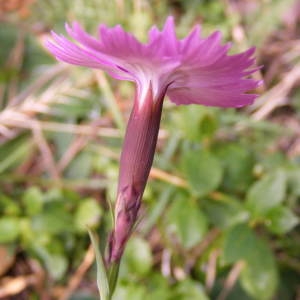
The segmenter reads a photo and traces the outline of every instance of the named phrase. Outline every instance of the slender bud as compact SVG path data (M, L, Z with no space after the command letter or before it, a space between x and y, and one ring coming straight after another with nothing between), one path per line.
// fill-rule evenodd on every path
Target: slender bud
M138 211L140 207L141 201L153 160L158 134L161 117L161 113L163 104L164 93L157 99L153 99L152 85L150 85L145 98L142 102L136 97L129 121L127 127L121 155L120 163L119 180L117 194L117 198L115 210L115 226L110 238L109 244L108 263L118 262L122 255L127 241L130 235L137 218Z

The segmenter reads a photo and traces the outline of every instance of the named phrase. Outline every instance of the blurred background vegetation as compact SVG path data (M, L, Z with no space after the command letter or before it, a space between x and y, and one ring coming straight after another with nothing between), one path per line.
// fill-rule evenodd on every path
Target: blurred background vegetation
M223 31L224 41L233 40L233 53L244 50L251 45L257 46L257 62L265 67L255 77L264 79L264 85L257 92L260 96L253 106L238 110L201 107L176 107L166 100L154 165L145 194L139 224L128 246L122 263L120 279L114 300L191 300L300 299L300 241L299 222L300 203L300 2L292 0L172 0L166 1L152 0L0 0L0 299L97 299L93 254L85 226L92 226L100 233L100 246L105 247L105 238L111 227L109 203L114 201L118 171L118 162L124 129L133 98L133 85L127 82L116 82L100 71L66 65L56 62L42 46L51 29L64 34L64 22L76 20L82 23L89 32L95 33L100 22L112 25L120 23L144 42L149 27L155 23L161 26L170 13L176 17L178 36L184 37L195 23L202 23L204 37L217 29Z

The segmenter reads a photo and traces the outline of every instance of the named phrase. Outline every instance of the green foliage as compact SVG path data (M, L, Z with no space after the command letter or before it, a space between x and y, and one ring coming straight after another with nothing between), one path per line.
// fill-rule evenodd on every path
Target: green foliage
M268 175L257 182L250 188L247 194L247 204L251 212L255 215L259 216L263 216L271 209L278 205L283 201L286 194L286 178L285 173L280 170Z
M26 215L31 216L37 215L38 214L42 212L44 202L43 199L43 195L40 189L36 187L29 187L25 192L22 199Z
M222 176L222 167L220 163L211 152L204 150L198 151L187 151L183 153L182 158L182 168L184 173L187 178L190 185L193 193L199 196L203 196L214 190L218 187L221 182Z
M249 186L253 180L253 175L252 170L254 162L253 154L251 152L248 148L241 144L235 143L223 143L218 145L216 150L216 154L220 161L224 167L224 178L223 185L225 190L230 191L242 192L246 190Z
M175 289L175 294L173 299L188 300L188 299L203 300L207 300L209 299L206 295L204 291L202 286L198 283L194 282L190 280L181 281Z
M75 221L75 227L84 232L86 231L86 227L91 227L95 226L100 223L99 222L103 212L101 208L94 199L90 198L87 198L80 202L76 210L74 218L75 218L74 223Z
M277 287L278 281L278 273L273 255L267 244L263 240L258 238L250 228L243 224L239 224L229 230L225 236L224 245L224 259L225 263L233 263L239 261L245 261L246 265L242 272L241 283L247 292L256 299L270 299Z
M208 138L212 137L216 130L218 126L217 122L219 122L215 116L214 111L205 107L194 105L187 106L178 107L178 111L174 111L174 116L172 116L177 125L177 129L180 129L182 134L184 135L186 139L197 142L201 139ZM187 119L190 122L186 122Z
M19 236L20 232L20 223L18 218L14 217L2 217L0 221L0 243L6 243L15 241Z
M0 146L0 157L3 158L0 162L0 174L9 169L17 166L21 161L26 160L30 150L33 149L31 141L23 137L19 137Z
M249 213L242 203L236 199L231 197L224 197L216 201L212 199L208 199L208 200L204 202L204 210L208 217L211 223L220 228L226 228L234 225L240 223L248 221L250 217Z
M299 223L299 219L293 212L290 208L282 206L277 206L269 211L267 215L266 225L270 230L271 231L276 234L283 234L287 233L291 230Z
M196 245L201 241L205 234L207 230L207 218L201 211L197 204L193 201L184 196L179 194L173 201L171 205L168 209L166 215L166 232L169 236L176 235L181 245L187 249L192 247Z
M2 216L0 220L0 243L15 243L19 242L26 251L32 256L40 259L45 266L50 275L55 279L61 279L65 274L70 263L68 255L70 251L76 251L80 250L82 243L86 243L86 226L95 226L99 225L102 212L101 208L94 199L90 198L82 199L78 202L78 196L66 191L54 189L45 193L39 188L34 186L29 188L21 195L19 199L13 200L2 194L0 200L2 213L8 213L12 216Z

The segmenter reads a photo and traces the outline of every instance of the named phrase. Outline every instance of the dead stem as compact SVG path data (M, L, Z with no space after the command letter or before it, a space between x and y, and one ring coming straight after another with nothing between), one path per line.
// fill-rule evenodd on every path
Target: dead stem
M91 125L84 124L80 125L76 124L70 124L64 123L43 121L27 119L23 115L19 115L15 114L12 119L6 118L1 119L1 114L0 117L0 123L4 124L1 125L0 132L1 134L1 128L3 128L3 133L9 135L7 136L12 136L13 128L24 129L31 129L33 121L38 124L40 128L44 131L56 132L71 133L79 135L92 136L107 137L118 138L121 136L119 130L112 128L97 128L96 133L93 131L95 131Z
M165 249L164 249L162 253L161 264L161 271L163 276L167 278L169 278L171 275L171 253L169 249L167 248Z
M36 284L36 276L34 275L25 275L23 276L19 276L11 278L11 277L4 278L2 279L2 283L0 286L0 298L3 299L3 298L16 295L20 293L28 287Z
M262 96L260 102L264 103L252 114L252 119L257 121L262 120L269 116L272 111L278 107L286 104L288 94L290 91L300 79L300 64L298 63L292 70L285 74L282 80Z
M84 257L81 263L75 272L71 277L66 288L58 299L61 300L66 300L70 298L70 297L77 288L81 282L84 276L93 263L94 261L95 256L94 251L92 245L90 245L86 252Z
M194 265L196 261L212 243L219 237L220 233L221 233L219 229L215 228L213 228L207 233L201 243L194 247L191 252L189 258L187 262L187 265L189 269Z
M224 284L224 287L221 292L217 299L218 300L225 300L234 286L239 277L240 274L245 265L245 262L243 261L239 261L234 264L227 277Z
M183 179L174 175L168 173L160 169L152 167L151 171L150 172L150 177L164 181L172 184L179 187L187 188L188 186L187 182Z
M44 166L47 170L50 176L54 179L58 180L60 177L53 155L47 142L43 135L41 130L37 123L32 127L33 137L35 142L40 151L42 158L44 162Z
M217 260L220 254L220 249L215 249L210 253L208 261L206 274L205 287L208 293L211 291L214 285L216 277L217 265Z

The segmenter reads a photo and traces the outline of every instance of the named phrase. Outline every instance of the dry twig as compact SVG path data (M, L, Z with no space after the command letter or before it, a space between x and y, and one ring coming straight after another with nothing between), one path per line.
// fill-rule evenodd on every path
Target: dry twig
M243 261L239 261L237 262L236 262L230 271L225 281L223 290L221 292L217 299L218 300L225 300L234 286L239 277L240 274L245 265L245 262Z
M200 257L205 250L217 239L220 234L220 230L216 228L214 228L209 231L201 242L200 244L193 248L187 263L187 266L190 268L195 265L196 260Z
M300 64L298 63L291 71L286 74L280 82L262 96L259 103L263 103L260 108L255 111L252 115L253 120L260 120L264 119L276 108L286 103L288 94L293 87L294 87L296 83L300 78Z
M43 135L41 130L37 123L33 123L32 132L33 130L33 136L42 156L44 162L44 166L48 171L52 178L58 180L60 177L53 155L47 142Z
M205 286L208 293L212 290L216 278L217 260L220 254L220 249L215 249L210 253L208 262L207 267L206 277Z
M2 284L0 286L0 299L3 298L15 295L20 293L25 289L30 286L35 285L36 281L36 276L34 275L28 275L24 276L18 276L13 278L9 277L5 278L2 280Z
M90 245L88 249L82 262L74 274L71 278L66 288L63 293L59 298L59 300L65 300L69 299L69 298L79 285L83 278L85 274L91 266L93 264L94 260L95 257L94 252L92 245Z

